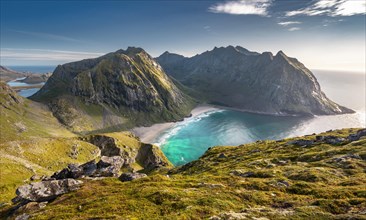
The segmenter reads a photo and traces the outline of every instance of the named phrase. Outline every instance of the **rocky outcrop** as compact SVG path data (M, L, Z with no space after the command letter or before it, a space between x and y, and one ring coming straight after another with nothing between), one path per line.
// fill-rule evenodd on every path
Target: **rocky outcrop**
M156 59L168 73L184 85L194 90L206 100L215 104L238 108L243 110L267 114L286 115L325 115L332 114L353 113L353 111L337 104L330 100L326 96L321 90L319 83L313 73L295 58L290 58L281 51L274 55L268 51L261 54L249 51L241 47L228 46L217 48L189 58L182 57L175 54L165 53Z
M105 55L95 59L89 59L58 66L47 82L31 99L53 105L52 110L63 109L66 111L70 108L80 113L80 117L88 117L93 128L98 129L110 128L116 126L146 125L154 122L163 121L173 121L181 119L189 114L193 103L190 98L180 91L166 74L160 66L150 55L140 48L129 47L127 50L120 50ZM58 113L54 115L59 118L61 122L76 129L81 124L73 123L76 119L72 120L63 120L63 114ZM103 122L98 122L95 120L99 117L103 117ZM86 111L84 106L88 106ZM61 102L56 100L64 100ZM70 107L65 108L66 105Z
M136 157L136 159L139 163L143 165L143 167L147 170L151 170L156 169L162 167L171 167L171 164L164 154L162 152L159 147L156 146L151 144L145 144L143 143L140 148Z
M172 166L170 162L162 152L159 147L151 144L142 143L135 140L135 144L130 146L121 141L116 137L105 135L92 135L87 138L87 141L99 147L101 151L101 155L107 156L109 157L120 156L124 162L124 166L128 166L136 162L142 166L146 171L150 171L159 168L164 167L168 168ZM129 138L136 138L131 134L132 136Z
M82 165L70 164L65 168L59 171L54 173L50 178L57 179L64 179L71 178L75 179L83 177L109 177L118 176L121 169L124 164L124 160L119 156L108 157L103 155L98 163L93 160L83 164Z
M141 178L146 177L147 177L147 175L142 173L124 173L118 178L123 182L130 181Z
M27 184L19 187L16 191L16 197L12 200L14 203L31 202L29 201L39 202L48 201L54 199L58 196L79 189L83 182L79 180L71 179L64 179L62 180L57 180L45 181Z
M350 134L346 137L345 138L333 135L319 135L315 136L315 139L299 139L287 142L286 145L293 145L305 147L322 144L324 143L334 145L338 145L355 141L357 141L361 138L365 136L366 136L366 129L361 129L356 132L357 133L351 134Z

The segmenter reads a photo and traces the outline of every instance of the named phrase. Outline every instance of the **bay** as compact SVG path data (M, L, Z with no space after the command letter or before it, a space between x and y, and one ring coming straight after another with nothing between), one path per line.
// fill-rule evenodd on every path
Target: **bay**
M263 115L223 109L214 110L210 111L176 124L163 132L152 141L158 144L171 162L175 165L182 165L198 158L210 147L215 146L233 146L253 142L259 140L274 140L303 135L323 132L332 129L336 129L354 127L365 127L366 122L365 113L365 75L361 73L349 73L329 71L313 71L328 97L340 104L356 110L355 114L307 117L291 117Z

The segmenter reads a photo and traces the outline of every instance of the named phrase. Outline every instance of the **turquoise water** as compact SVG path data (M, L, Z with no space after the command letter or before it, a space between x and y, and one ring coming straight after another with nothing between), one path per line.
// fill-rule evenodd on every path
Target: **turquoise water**
M198 158L210 147L220 145L235 146L260 140L277 140L289 137L321 132L332 129L352 127L365 127L364 119L365 117L364 111L354 114L335 116L323 116L307 118L293 117L272 116L248 113L229 110L217 110L205 113L176 124L173 128L169 129L160 135L154 142L160 146L162 150L171 162L175 165L182 165Z
M198 158L210 147L217 145L238 145L266 139L273 140L327 131L327 130L354 127L365 127L366 122L365 113L365 74L341 73L337 73L326 71L314 71L314 72L327 96L338 103L354 109L358 112L354 114L327 116L319 116L307 118L272 116L255 114L228 110L217 110L199 115L194 118L190 118L178 123L173 127L165 131L153 141L160 146L162 150L171 162L175 165L182 165Z
M276 117L225 110L215 111L204 113L194 118L189 119L184 122L179 123L173 128L165 132L157 141L161 143L161 147L164 153L174 165L181 165L198 158L206 151L208 147L216 145L237 145L263 139L274 139L286 137L291 131L295 127L305 119L290 117Z

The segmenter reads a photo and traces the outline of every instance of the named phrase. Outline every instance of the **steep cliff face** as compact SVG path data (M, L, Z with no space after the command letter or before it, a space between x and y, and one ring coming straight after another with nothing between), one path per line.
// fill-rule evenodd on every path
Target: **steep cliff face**
M214 103L256 112L272 114L316 115L349 113L354 112L329 100L321 90L320 86L315 77L305 66L296 59L288 57L281 51L274 55L268 51L261 54L249 51L241 47L236 47L231 46L224 48L216 48L190 58L181 57L177 59L178 55L165 53L156 59L167 72L183 84L203 94L208 101Z
M113 53L110 53L98 58L79 61L58 66L51 77L40 91L30 98L31 99L49 104L55 115L60 121L76 130L101 129L115 127L130 127L136 125L146 125L154 122L178 120L189 114L193 103L190 98L181 92L174 84L164 72L158 63L148 54L143 49L130 47L126 50L119 50ZM90 120L91 124L85 125L85 119Z

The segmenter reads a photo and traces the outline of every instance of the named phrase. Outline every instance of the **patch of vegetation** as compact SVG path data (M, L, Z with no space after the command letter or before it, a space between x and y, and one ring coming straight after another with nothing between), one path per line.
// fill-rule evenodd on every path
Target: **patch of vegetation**
M365 171L366 165L365 159L355 156L351 157L346 155L363 155L366 147L365 139L339 145L320 144L304 147L286 144L290 141L305 138L312 139L316 136L309 136L278 141L262 141L235 147L227 146L211 148L199 159L183 166L172 169L170 171L162 170L152 173L147 177L128 182L121 182L115 178L108 178L101 180L84 180L84 186L78 191L64 195L49 203L45 209L25 210L36 219L48 219L52 218L65 219L106 218L140 219L205 219L215 216L219 219L246 218L250 219L264 217L270 219L363 219L366 205L365 187L366 177ZM339 131L333 131L325 134L345 136L351 133L355 133L358 129L344 129ZM304 155L313 155L305 158Z

